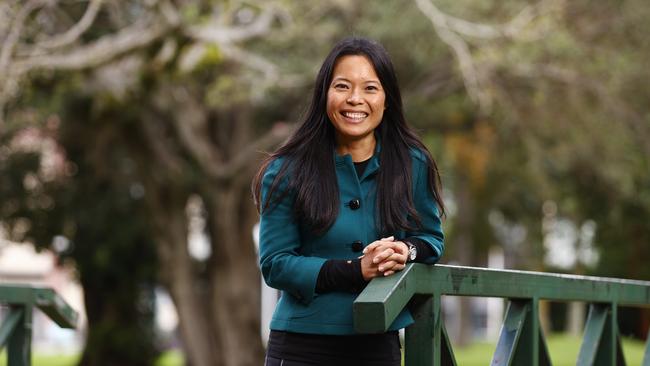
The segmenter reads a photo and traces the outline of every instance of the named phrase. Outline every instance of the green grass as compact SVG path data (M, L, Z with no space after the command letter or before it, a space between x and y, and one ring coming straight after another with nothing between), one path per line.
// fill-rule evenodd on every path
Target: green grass
M45 355L33 354L32 364L36 366L74 366L81 355ZM156 366L180 366L184 365L182 353L175 351L170 351L162 354L156 363ZM6 366L7 362L6 350L3 350L0 354L0 366Z
M55 366L71 366L75 365L80 355L46 355L32 354L32 365ZM3 350L0 354L0 366L5 366L7 363L7 359L6 350Z
M547 338L547 343L553 366L575 366L582 338L560 334L554 334ZM464 348L455 347L454 352L458 366L476 366L489 364L496 345L492 343L474 343ZM628 365L641 365L644 351L644 345L641 341L623 338L623 351ZM56 356L48 356L35 354L33 358L33 364L39 366L74 366L80 355ZM163 354L157 362L155 366L180 366L184 365L182 353L176 351L171 351ZM6 352L1 352L0 357L0 366L6 366Z
M560 334L554 334L547 338L547 343L552 363L555 366L564 366L575 365L581 343L581 338ZM463 348L454 347L454 352L458 366L475 366L489 364L495 349L495 344L489 343L475 343ZM644 349L644 345L641 341L623 338L623 352L628 365L640 365L642 361Z

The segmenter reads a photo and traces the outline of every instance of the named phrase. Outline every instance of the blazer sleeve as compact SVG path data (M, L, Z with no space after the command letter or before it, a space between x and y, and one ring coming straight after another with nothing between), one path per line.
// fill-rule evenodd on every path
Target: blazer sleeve
M321 268L326 260L325 258L304 256L300 254L301 240L299 226L293 215L293 204L295 200L294 192L289 192L278 203L273 203L267 208L262 210L260 221L260 265L263 278L268 286L287 292L301 302L308 304L313 300L318 276ZM275 159L267 168L262 181L261 196L261 204L263 208L272 185L282 164L281 159ZM275 191L274 195L283 191L287 186L288 179L284 179Z
M423 260L422 263L432 264L436 263L440 258L444 251L444 235L442 229L438 206L433 196L428 187L428 179L427 166L426 162L414 157L415 164L413 164L413 176L415 181L413 195L413 202L423 226L415 231L406 231L406 237L415 237L427 243L433 249L434 255Z

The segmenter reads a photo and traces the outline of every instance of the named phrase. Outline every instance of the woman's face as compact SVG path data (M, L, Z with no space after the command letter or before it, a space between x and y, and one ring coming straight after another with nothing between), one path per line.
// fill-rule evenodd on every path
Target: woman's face
M358 140L368 136L372 136L373 131L381 122L385 106L385 93L372 65L366 57L357 55L339 57L335 66L331 83L328 90L327 99L327 114L336 131L338 141Z

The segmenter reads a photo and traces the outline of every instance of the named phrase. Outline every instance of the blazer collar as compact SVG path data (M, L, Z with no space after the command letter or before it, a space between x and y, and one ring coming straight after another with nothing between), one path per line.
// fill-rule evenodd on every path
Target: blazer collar
M377 140L373 155L370 160L364 171L363 175L359 177L359 181L363 180L367 177L375 173L379 169L380 163L379 159L381 150L381 142L376 133ZM354 162L353 162L350 154L340 155L336 154L336 150L335 148L333 152L336 166L340 166L347 165L354 169Z

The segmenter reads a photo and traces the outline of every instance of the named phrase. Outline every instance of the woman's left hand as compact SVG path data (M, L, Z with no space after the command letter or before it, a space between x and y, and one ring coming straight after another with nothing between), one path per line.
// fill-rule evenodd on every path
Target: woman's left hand
M367 255L373 252L374 257L372 262L378 264L378 270L383 273L384 276L388 276L404 269L405 267L408 256L408 247L403 241L387 241L384 240L372 243L364 249L364 255Z

